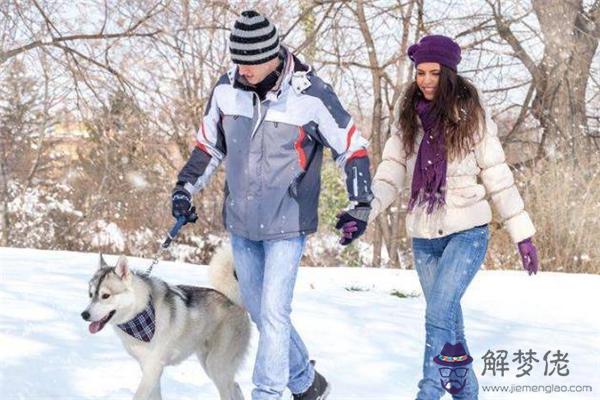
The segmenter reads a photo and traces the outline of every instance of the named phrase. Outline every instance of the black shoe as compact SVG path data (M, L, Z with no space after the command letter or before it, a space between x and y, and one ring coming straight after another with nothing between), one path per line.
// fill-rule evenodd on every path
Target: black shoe
M315 370L315 374L313 382L309 388L303 393L293 395L293 400L325 400L330 392L331 388L325 378Z

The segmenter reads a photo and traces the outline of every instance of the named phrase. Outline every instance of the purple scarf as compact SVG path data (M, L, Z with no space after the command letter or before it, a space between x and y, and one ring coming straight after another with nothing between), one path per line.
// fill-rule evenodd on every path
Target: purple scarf
M420 206L427 203L427 213L430 214L437 208L442 208L445 204L446 178L447 164L444 135L431 113L432 102L422 99L416 104L416 110L423 126L424 134L418 152L412 180L411 195L408 206L409 211L413 210L415 206Z

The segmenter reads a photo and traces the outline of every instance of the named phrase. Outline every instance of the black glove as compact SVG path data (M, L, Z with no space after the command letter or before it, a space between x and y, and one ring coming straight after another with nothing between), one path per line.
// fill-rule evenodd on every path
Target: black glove
M350 210L342 212L337 215L338 220L335 227L337 229L342 229L342 237L340 240L340 244L344 246L349 244L354 240L362 235L366 231L369 215L371 208L369 203L358 203L357 206Z
M195 223L198 218L195 207L192 206L190 193L186 190L180 187L176 187L172 194L172 213L173 217L177 219L181 217L186 217L186 223Z

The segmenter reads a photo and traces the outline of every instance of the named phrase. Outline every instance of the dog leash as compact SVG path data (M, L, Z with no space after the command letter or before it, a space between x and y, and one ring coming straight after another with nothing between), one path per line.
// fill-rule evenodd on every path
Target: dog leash
M144 274L148 276L150 275L154 266L159 262L159 258L163 252L167 250L171 243L177 235L180 229L185 225L187 221L187 217L181 215L168 233L165 239L161 245L152 262L145 272Z

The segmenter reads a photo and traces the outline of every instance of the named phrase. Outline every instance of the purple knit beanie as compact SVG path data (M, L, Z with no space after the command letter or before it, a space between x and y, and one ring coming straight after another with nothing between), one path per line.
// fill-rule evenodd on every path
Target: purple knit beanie
M424 62L436 62L449 68L456 72L459 63L461 59L461 50L459 45L449 37L441 35L431 35L423 37L417 44L410 45L406 53L416 66Z

